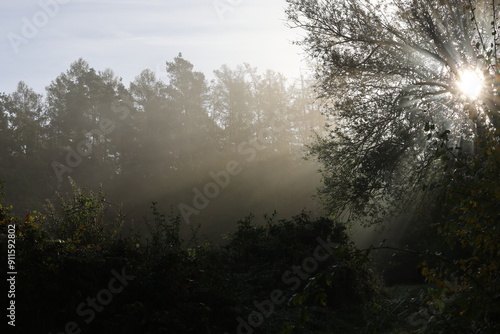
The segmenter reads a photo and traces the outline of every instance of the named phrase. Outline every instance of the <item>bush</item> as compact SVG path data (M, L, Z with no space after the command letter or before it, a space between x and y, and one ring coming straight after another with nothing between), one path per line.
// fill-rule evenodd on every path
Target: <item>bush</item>
M43 227L53 239L57 239L73 243L81 246L109 244L116 239L123 223L123 216L119 213L113 218L107 220L106 213L110 205L106 200L102 190L95 194L92 191L87 194L85 189L78 187L74 181L70 179L73 192L72 197L64 198L58 194L59 204L57 208L50 201L46 207L47 213L46 217L42 221Z
M233 332L238 328L238 317L248 319L248 315L255 311L255 303L269 299L272 292L280 289L283 293L284 302L277 305L261 325L254 328L256 333L275 333L299 328L305 333L318 333L331 329L339 329L348 315L342 313L344 308L355 308L358 316L363 305L372 299L378 288L376 276L366 268L367 254L357 251L345 232L345 226L326 218L312 219L306 212L290 219L277 219L275 215L268 217L265 226L252 225L252 217L241 220L225 247L205 242L186 249L180 236L180 220L174 216L164 216L153 203L151 219L145 219L149 231L141 244L137 235L119 239L118 227L122 220L120 215L109 218L106 214L107 203L102 193L87 192L73 185L74 195L66 199L60 198L60 208L51 206L46 215L34 212L22 219L10 216L9 210L1 207L2 231L6 229L7 222L16 223L16 239L19 251L17 261L22 270L18 276L19 288L16 292L20 329L25 332L60 332L68 321L76 321L82 330L97 333L113 331L127 333L212 333ZM108 286L113 270L120 271L122 267L136 278L121 292L88 324L76 311L78 306ZM321 253L322 260L317 260L314 270L305 270L304 264ZM294 270L297 266L302 268L301 274Z
M268 299L273 290L283 290L288 301L281 310L276 305L277 311L283 319L287 319L285 328L283 323L271 328L272 321L262 327L263 332L268 333L298 329L316 331L320 323L325 328L334 328L343 318L351 316L353 312L359 316L365 304L369 303L377 294L381 283L377 275L368 268L367 264L369 260L368 254L357 250L349 239L344 225L323 217L313 220L307 213L303 212L289 220L284 219L278 220L275 215L268 217L265 226L252 226L250 217L239 222L238 228L227 247L237 268L247 280L251 280L251 286L247 290L250 294L247 304L252 306L253 301ZM324 244L335 245L328 256L319 260L314 258L318 247L324 251ZM287 317L286 314L298 314L302 316ZM325 310L330 318L325 321ZM358 317L357 322L363 321ZM249 307L248 312L253 312Z

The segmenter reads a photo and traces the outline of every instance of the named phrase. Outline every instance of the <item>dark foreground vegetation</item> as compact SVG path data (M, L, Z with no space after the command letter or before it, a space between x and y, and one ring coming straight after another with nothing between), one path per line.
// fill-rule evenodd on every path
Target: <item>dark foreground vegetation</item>
M141 333L447 333L495 333L498 329L498 263L483 256L493 248L466 252L467 257L450 261L440 254L383 246L359 251L349 239L345 225L326 218L314 218L304 212L290 219L278 219L275 214L266 217L266 224L254 225L251 216L238 221L236 230L227 237L226 244L218 245L199 239L197 229L193 228L191 240L182 240L180 236L181 224L179 217L163 215L154 202L149 216L144 218L148 231L145 236L121 229L125 218L106 201L102 193L94 193L78 188L73 182L73 194L59 197L59 203L49 206L44 213L33 212L23 217L14 217L9 207L0 206L0 218L3 248L2 261L7 264L7 234L15 228L15 267L18 272L15 287L15 330L20 333ZM404 273L391 275L399 284L388 288L370 263L373 253L383 250L397 251L401 254L416 253L430 262L421 262L420 268L429 282L425 285L404 286Z
M270 215L265 226L254 226L251 216L239 221L236 231L228 237L227 245L219 246L198 240L194 231L192 240L184 241L179 238L180 222L178 218L164 216L154 204L147 222L149 233L144 237L118 230L123 218L119 215L105 218L108 205L101 194L88 193L75 187L73 196L61 200L61 204L44 214L34 213L21 218L11 217L8 208L1 207L1 232L6 234L8 225L14 224L16 232L16 266L19 272L16 284L16 327L20 333L77 332L77 328L90 333L291 333L299 330L304 333L351 332L363 328L363 316L380 290L380 280L367 266L367 253L357 251L346 235L344 226L325 218L312 219L304 212L291 219L282 220Z

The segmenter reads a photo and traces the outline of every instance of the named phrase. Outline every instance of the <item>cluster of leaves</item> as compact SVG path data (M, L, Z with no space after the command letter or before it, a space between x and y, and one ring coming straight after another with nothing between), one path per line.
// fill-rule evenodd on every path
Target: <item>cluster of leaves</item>
M359 253L349 240L344 226L326 218L312 219L306 212L290 219L277 219L275 214L267 218L264 225L254 225L251 217L241 220L225 246L217 246L207 242L186 246L180 236L181 225L178 218L162 214L154 203L151 216L145 221L149 231L146 236L116 234L115 222L123 220L120 214L105 214L102 194L89 192L75 186L74 194L66 199L61 198L61 205L51 207L48 214L33 213L22 219L13 217L9 212L2 210L1 232L6 233L8 222L16 224L18 280L16 290L17 320L18 328L25 332L63 331L67 323L74 320L82 330L96 333L112 331L127 333L194 333L235 332L239 326L238 316L247 321L250 314L256 310L255 303L269 299L273 291L282 290L285 302L275 306L263 323L255 328L255 333L295 332L316 333L345 326L343 311L347 306L357 317L364 304L375 296L379 286L375 274L366 267L366 254ZM318 238L331 245L331 255L326 248L319 253L330 256L317 262L317 268L305 277L297 276L301 283L296 286L283 279L283 274L296 266L302 266L305 258L313 258L321 244ZM136 277L105 305L99 305L100 291L108 288L113 270ZM97 304L102 307L91 321L81 315L81 310L87 310L86 302L97 296ZM96 222L108 227L96 229Z

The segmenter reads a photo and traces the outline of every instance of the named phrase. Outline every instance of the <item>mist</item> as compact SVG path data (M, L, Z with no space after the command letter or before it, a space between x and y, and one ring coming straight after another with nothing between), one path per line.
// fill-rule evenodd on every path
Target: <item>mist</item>
M48 200L54 202L56 193L65 196L71 192L70 180L80 187L95 191L102 190L109 202L123 210L127 226L142 231L143 217L148 215L153 201L166 213L180 216L187 232L193 226L199 226L199 232L213 241L220 241L221 235L234 230L236 221L250 214L259 217L277 211L280 216L289 217L303 210L319 213L319 207L312 198L320 181L316 163L304 160L307 144L312 142L315 131L321 131L324 121L313 101L307 78L293 81L271 70L261 72L247 63L233 69L225 65L214 71L211 82L180 54L175 59L167 61L163 73L158 74L149 69L142 71L127 87L111 69L97 70L81 58L51 82L43 93L36 92L21 81L16 91L7 95L3 112L10 132L9 141L4 148L2 177L5 181L6 203L13 205L17 214L24 215L33 210L43 211Z

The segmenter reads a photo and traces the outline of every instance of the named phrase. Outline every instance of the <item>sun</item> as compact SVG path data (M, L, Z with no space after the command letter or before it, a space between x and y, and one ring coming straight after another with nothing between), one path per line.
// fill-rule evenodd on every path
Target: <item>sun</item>
M484 82L484 78L482 74L477 70L466 70L461 72L459 76L459 80L457 84L461 92L471 99L477 99L479 96L482 90Z

